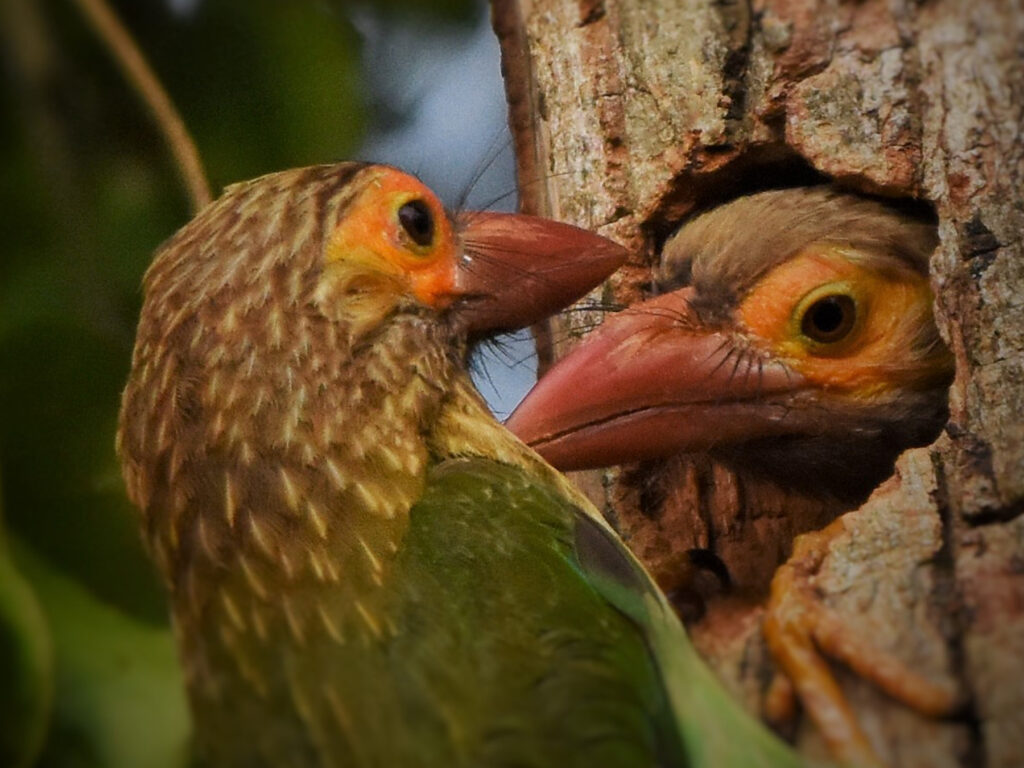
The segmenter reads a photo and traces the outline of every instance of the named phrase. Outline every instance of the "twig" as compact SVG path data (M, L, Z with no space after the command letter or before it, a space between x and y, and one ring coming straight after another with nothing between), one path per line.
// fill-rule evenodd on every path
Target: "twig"
M193 209L197 211L212 200L211 191L196 147L182 119L171 100L127 30L114 13L105 0L75 0L80 10L91 24L139 96L149 108L173 155L192 203Z

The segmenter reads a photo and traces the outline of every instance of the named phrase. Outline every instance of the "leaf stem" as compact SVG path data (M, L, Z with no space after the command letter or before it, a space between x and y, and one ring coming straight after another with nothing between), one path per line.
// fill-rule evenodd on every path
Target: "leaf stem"
M195 212L211 201L212 196L197 148L176 108L129 32L117 17L105 0L74 0L118 65L134 90L150 110L171 151Z

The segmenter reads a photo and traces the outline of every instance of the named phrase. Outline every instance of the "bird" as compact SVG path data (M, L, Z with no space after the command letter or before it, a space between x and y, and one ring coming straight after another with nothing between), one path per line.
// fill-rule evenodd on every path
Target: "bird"
M611 316L545 374L505 424L560 470L575 470L633 463L649 487L673 483L671 456L702 456L783 499L782 508L800 508L805 517L792 523L785 536L799 535L795 557L820 552L840 528L813 529L860 505L892 471L896 457L907 448L928 444L938 436L948 417L947 392L954 373L952 359L933 318L927 263L938 242L934 226L927 218L827 185L765 191L743 196L692 217L665 243L654 283L657 294ZM858 765L879 762L822 666L810 674L793 659L790 629L806 638L814 633L782 608L793 585L793 572L783 567L774 583L765 626L765 640L805 701L827 699L830 707L808 708L838 757ZM768 598L770 576L790 552L792 541L766 541L746 549L758 554L722 564L762 583L746 585L759 601ZM954 704L950 693L907 672L902 678L931 713L948 712ZM771 517L763 509L743 508L733 525L738 531ZM692 567L667 563L681 574L658 577L666 587L692 577ZM767 578L747 560L767 559ZM757 505L758 494L747 494L748 504ZM658 537L686 534L658 531Z
M615 243L575 227L520 214L448 212L421 181L388 165L341 163L284 171L232 186L160 247L144 279L144 298L129 378L122 399L117 446L129 495L139 509L143 538L166 585L194 724L196 753L204 765L228 766L794 766L802 764L789 748L736 705L700 661L662 593L592 506L569 482L496 421L472 385L465 363L471 344L489 332L530 325L578 298L622 264L627 253Z

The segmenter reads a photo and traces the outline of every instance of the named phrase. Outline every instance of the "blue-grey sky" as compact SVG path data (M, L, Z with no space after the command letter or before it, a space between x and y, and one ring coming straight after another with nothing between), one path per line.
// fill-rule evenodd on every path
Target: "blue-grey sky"
M484 11L474 27L430 27L421 19L413 20L360 13L355 16L356 25L365 39L364 64L372 92L379 94L379 123L359 153L359 159L387 162L417 174L451 206L482 207L504 210L515 210L515 178L498 44ZM478 387L499 419L509 414L537 378L533 341L527 331L511 337L501 337L498 348L487 347L479 351L473 375Z

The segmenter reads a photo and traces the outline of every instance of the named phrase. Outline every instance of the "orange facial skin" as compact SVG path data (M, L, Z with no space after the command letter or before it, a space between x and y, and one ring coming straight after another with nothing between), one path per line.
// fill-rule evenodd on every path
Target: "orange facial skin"
M375 166L363 172L359 190L347 204L325 247L324 258L336 286L343 285L342 293L359 294L360 301L349 300L345 311L350 320L372 327L403 297L410 297L433 310L449 310L470 336L528 326L567 305L598 283L626 260L626 250L610 240L570 225L523 214L462 211L455 219L447 213L438 198L420 180L388 166Z
M775 268L760 281L738 308L737 323L760 345L766 345L773 355L822 389L868 397L897 388L934 386L932 380L921 380L921 368L905 364L920 328L931 322L931 291L926 277L894 261L889 269L879 269L877 261L869 266L838 245L816 245ZM820 299L839 296L850 299L855 316L847 333L832 342L823 342L806 335L801 326L806 312Z
M419 179L392 168L383 166L374 170L373 175L350 204L344 217L334 231L326 248L326 263L338 262L363 263L377 272L398 278L417 299L426 305L438 309L446 308L454 299L458 249L452 223L437 197ZM398 211L411 202L423 203L433 220L432 237L424 244L415 242L401 224Z

